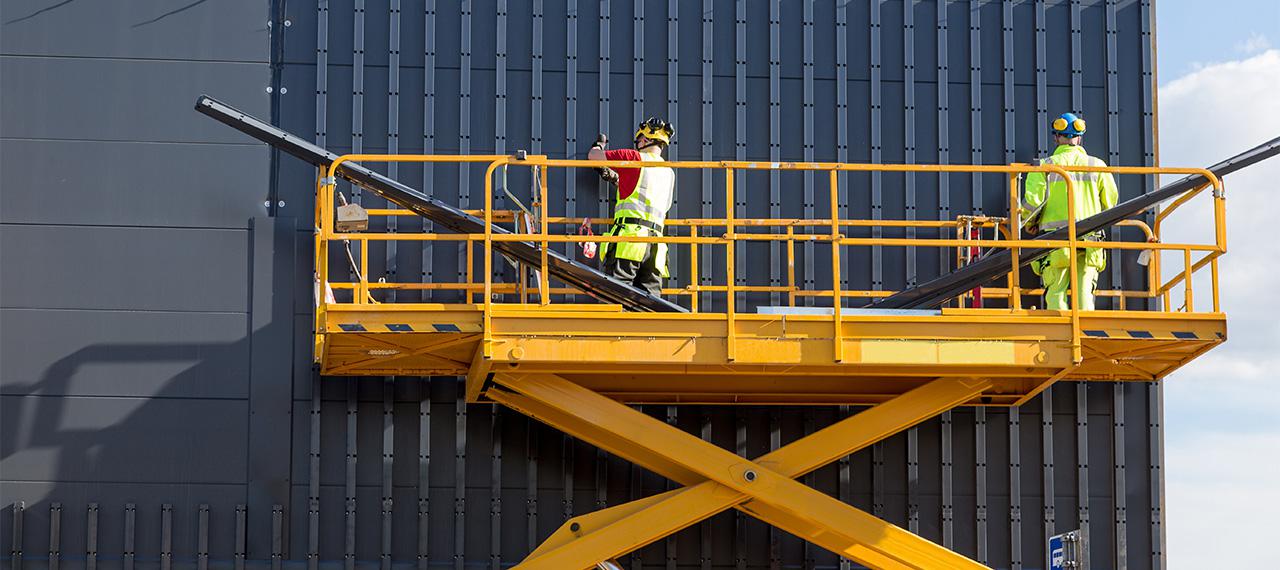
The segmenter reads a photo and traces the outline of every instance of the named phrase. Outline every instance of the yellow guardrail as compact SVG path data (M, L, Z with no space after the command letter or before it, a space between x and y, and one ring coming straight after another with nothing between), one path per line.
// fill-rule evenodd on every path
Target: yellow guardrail
M1194 312L1193 274L1209 265L1213 312L1220 312L1218 258L1226 252L1225 209L1221 181L1210 171L1199 168L1136 167L1063 167L1055 165L897 165L797 162L733 161L669 161L661 165L677 169L713 169L722 171L725 218L667 219L667 228L688 227L688 235L637 237L552 235L549 228L582 224L584 217L551 217L548 208L548 168L640 168L653 165L645 162L552 159L545 156L469 155L465 156L353 154L343 156L318 174L315 235L318 300L317 325L322 317L329 291L352 289L352 302L374 303L373 290L462 290L469 303L481 293L487 326L495 294L514 295L527 304L530 292L522 270L518 283L494 283L493 242L524 241L540 244L542 252L536 287L538 304L551 304L553 295L577 292L567 287L552 287L547 269L547 249L551 243L610 242L643 242L690 246L689 286L663 289L664 294L688 296L691 311L699 312L699 293L723 293L727 298L725 314L731 332L739 293L756 292L785 293L793 306L799 297L832 298L837 346L841 346L839 320L843 304L833 299L882 297L894 291L846 290L841 285L840 251L847 247L1010 248L1014 258L1004 287L983 288L986 296L1007 299L1010 312L1022 311L1022 296L1042 293L1041 289L1021 287L1017 260L1020 248L1064 248L1099 247L1110 250L1151 250L1154 254L1147 270L1147 288L1140 290L1099 290L1098 295L1125 298L1160 298L1163 312ZM839 199L839 174L844 172L949 173L993 173L1008 176L1010 213L1019 210L1021 176L1035 172L1058 175L1067 183L1069 239L1053 241L1022 237L1019 225L1002 218L961 217L961 221L841 219ZM339 233L334 230L336 169L345 162L485 163L483 209L468 212L484 219L486 231L480 234L393 233ZM1157 214L1152 227L1139 220L1126 220L1119 225L1139 228L1146 242L1083 242L1075 231L1074 183L1069 172L1109 172L1115 174L1199 174L1209 181L1181 196ZM737 218L733 212L735 171L770 170L827 172L831 218L807 219ZM464 280L457 283L388 283L368 278L370 241L449 241L466 243ZM538 186L536 233L493 233L493 223L514 221L517 212L493 210L494 172L511 167L534 169ZM788 285L740 285L735 282L736 244L752 241L776 241L786 243ZM1212 186L1214 243L1162 243L1160 230L1172 212ZM831 244L831 289L804 290L795 284L795 242ZM970 236L924 238L848 237L845 228L934 228L941 232L961 226L998 230L1006 239L975 239ZM333 282L330 275L329 244L337 240L359 243L357 279ZM725 246L725 285L701 285L698 266L699 247ZM1079 307L1073 292L1077 290L1077 256L1070 255L1071 322L1076 355L1079 360ZM1182 253L1183 270L1167 281L1161 281L1161 257L1166 250ZM473 274L475 245L482 245L484 279L477 281ZM368 209L370 217L416 215L405 209ZM1171 294L1180 284L1184 290L1183 306L1171 311ZM773 227L774 233L738 232L747 227ZM729 334L729 354L733 356L734 338Z

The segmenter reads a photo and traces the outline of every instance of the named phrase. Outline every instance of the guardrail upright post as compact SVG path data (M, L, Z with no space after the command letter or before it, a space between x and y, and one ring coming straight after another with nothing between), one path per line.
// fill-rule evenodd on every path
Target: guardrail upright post
M732 168L725 167L726 241L726 281L727 301L726 305L727 317L727 333L726 340L727 360L732 361L736 359L736 326L735 322L736 310L736 276L735 257L736 245L734 213L734 196L733 173Z
M788 302L790 307L796 306L796 296L797 290L795 282L795 238L794 225L787 225L787 260L788 282Z
M1192 281L1192 256L1190 248L1184 248L1184 288L1184 295L1185 311L1189 313L1194 312L1194 299Z
M838 201L838 170L832 169L829 175L830 185L831 247L833 302L833 352L835 362L839 363L844 361L842 330L842 299L840 253L840 242L842 238L840 231Z
M1081 335L1079 315L1080 306L1079 281L1078 239L1076 225L1076 206L1074 181L1069 173L1057 167L1065 182L1065 190L1067 195L1069 256L1069 286L1072 338L1071 344L1073 363L1078 364L1083 361L1081 342Z
M368 262L368 253L369 241L366 236L361 236L358 240L360 244L360 273L359 278L360 304L368 303L371 299L369 283Z
M492 268L493 264L492 251L492 222L493 214L492 209L493 195L492 181L494 173L500 162L495 159L486 170L484 188L484 256L483 318L482 355L487 358L492 356L492 330L491 323L492 301Z
M1018 185L1020 174L1012 170L1009 174L1010 180L1010 194L1009 219L1012 239L1016 242L1022 240L1021 226L1022 226ZM1011 248L1011 260L1012 266L1009 281L1010 296L1009 301L1011 310L1016 311L1021 310L1021 297L1019 257L1020 249L1016 246Z
M689 258L690 268L690 287L692 293L690 297L690 309L692 313L697 313L699 308L699 298L701 295L699 285L700 281L698 266L698 253L699 245L696 240L699 235L698 227L695 225L690 225L690 235L693 240L690 245L690 254Z
M550 305L548 265L548 250L549 244L547 240L548 232L547 190L548 184L547 166L543 165L539 169L539 176L540 222L543 239L541 245L539 283L539 290L540 304L544 306Z

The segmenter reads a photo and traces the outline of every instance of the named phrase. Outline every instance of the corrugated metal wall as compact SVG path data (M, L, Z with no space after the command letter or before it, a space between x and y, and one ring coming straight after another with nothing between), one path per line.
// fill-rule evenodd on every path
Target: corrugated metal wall
M679 128L671 154L677 158L1000 164L1028 160L1049 150L1041 126L1062 109L1082 110L1090 121L1089 149L1113 164L1150 164L1153 160L1150 1L549 1L342 0L130 5L128 9L26 0L5 3L0 16L4 99L0 105L3 361L0 547L7 565L129 568L255 565L471 567L512 565L568 517L666 489L667 482L513 413L459 403L456 378L320 379L310 368L310 206L314 172L291 158L268 164L269 152L188 110L196 93L208 92L340 151L478 153L521 150L579 157L599 131L624 140L640 117L663 114ZM1162 568L1160 391L1150 384L1063 384L1017 411L960 409L805 477L824 491L998 568L1042 568L1045 535L1088 522L1094 568ZM724 514L631 556L624 567L837 567L835 557L737 514ZM869 175L843 178L840 201L850 218L945 219L968 213L1005 214L1005 182L975 175ZM752 457L857 410L653 407L645 411ZM827 216L824 181L797 172L740 176L738 215L813 217ZM953 262L938 252L879 248L847 252L848 287L895 289L935 276ZM402 245L378 251L373 274L401 280L453 280L463 271L457 246L420 249ZM389 173L448 201L477 207L480 172L401 165ZM552 173L552 203L570 215L605 216L610 205L589 173ZM677 216L723 214L718 177L687 171L680 174ZM753 244L736 280L777 285L786 279L781 251ZM830 268L801 261L802 285L821 284ZM1109 271L1104 284L1138 286L1138 272ZM1124 195L1141 193L1150 180L1121 179ZM700 275L713 276L721 258L703 255ZM400 220L396 231L420 231L417 220ZM810 245L801 260L828 258Z

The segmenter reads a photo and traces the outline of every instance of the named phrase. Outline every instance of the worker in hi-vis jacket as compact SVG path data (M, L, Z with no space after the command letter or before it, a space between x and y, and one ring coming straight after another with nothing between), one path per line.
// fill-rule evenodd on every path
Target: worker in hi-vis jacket
M1056 174L1028 173L1021 213L1027 227L1038 227L1042 233L1065 227L1068 222L1068 204L1065 181ZM1057 147L1052 155L1038 160L1041 165L1106 167L1105 162L1088 154L1081 144L1086 128L1085 120L1072 113L1064 113L1052 122L1051 129ZM1118 189L1112 174L1107 172L1072 172L1070 176L1074 185L1075 221L1080 221L1115 206L1118 198ZM1032 270L1041 277L1045 292L1045 309L1069 310L1068 291L1070 284L1070 254L1068 248L1059 248L1032 263ZM1106 266L1106 252L1100 247L1081 248L1076 252L1080 310L1095 310L1094 294L1100 273ZM1086 241L1103 241L1104 235L1100 231L1078 237Z
M614 223L604 235L630 237L662 237L666 214L673 204L675 175L671 167L647 166L642 168L618 168L615 174L606 169L601 173L609 180L616 181L617 197L613 215ZM653 295L660 295L663 279L669 276L666 257L667 244L638 242L602 243L600 254L606 273ZM639 125L634 137L634 149L604 149L605 141L603 135L589 151L588 158L594 160L663 162L662 152L669 144L675 128L659 118L650 118Z

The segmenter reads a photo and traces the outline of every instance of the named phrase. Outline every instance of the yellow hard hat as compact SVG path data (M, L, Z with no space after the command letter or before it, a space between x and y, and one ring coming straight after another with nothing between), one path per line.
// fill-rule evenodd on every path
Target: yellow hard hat
M671 137L674 135L674 127L660 118L652 117L640 123L633 140L643 136L651 140L659 141L669 146Z

